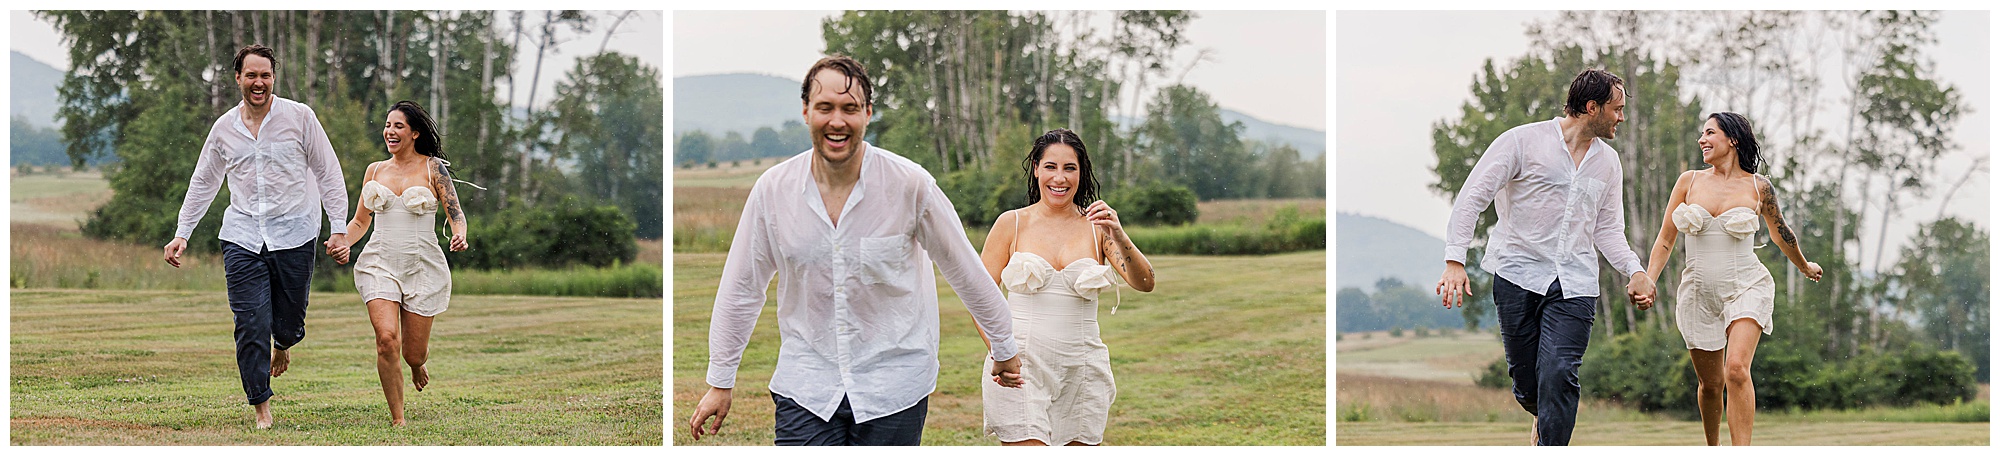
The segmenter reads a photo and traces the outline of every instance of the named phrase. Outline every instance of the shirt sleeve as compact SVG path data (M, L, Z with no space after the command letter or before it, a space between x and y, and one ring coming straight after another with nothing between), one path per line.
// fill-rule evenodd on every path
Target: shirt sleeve
M725 262L718 291L712 308L709 337L708 385L719 388L733 388L737 371L767 297L766 291L776 272L775 258L768 226L764 221L767 209L761 188L753 187L742 213Z
M1469 247L1481 215L1495 198L1499 190L1516 174L1518 167L1518 143L1511 131L1498 136L1480 157L1458 194L1449 219L1444 250L1444 260L1465 263Z
M174 238L189 238L218 193L225 177L223 159L220 155L220 142L212 132L205 141L199 152L196 166L190 179L178 217Z
M1013 358L1019 350L1011 333L1012 316L1004 297L986 270L977 251L973 249L951 203L934 182L925 182L921 191L917 239L965 305L978 325L984 330L991 343L990 355L993 359L1003 361Z
M347 221L348 211L347 194L342 167L328 137L313 111L306 107L305 114L304 137L307 165L316 178L323 209L329 220L331 234L347 234Z
M1612 162L1612 171L1598 206L1594 228L1591 236L1598 251L1626 278L1646 270L1624 236L1625 228L1622 194L1622 165L1614 158Z

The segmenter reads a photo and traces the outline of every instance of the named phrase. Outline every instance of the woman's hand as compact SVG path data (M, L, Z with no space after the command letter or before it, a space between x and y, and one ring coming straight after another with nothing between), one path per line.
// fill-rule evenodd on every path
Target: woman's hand
M1810 280L1817 282L1822 278L1823 272L1821 266L1814 262L1807 262L1806 266L1800 269Z
M456 252L465 250L469 248L469 245L464 234L454 234L450 241L450 250Z
M1085 211L1086 220L1095 225L1103 227L1112 233L1122 233L1122 224L1115 210L1101 199L1092 203Z

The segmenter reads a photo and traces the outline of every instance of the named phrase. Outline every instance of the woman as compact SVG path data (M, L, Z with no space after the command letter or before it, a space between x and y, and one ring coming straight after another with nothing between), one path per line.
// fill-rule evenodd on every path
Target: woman
M1096 198L1097 185L1084 142L1070 130L1056 129L1039 137L1022 165L1028 181L1028 206L999 215L987 239L981 258L993 279L1007 291L1016 336L1021 343L1023 386L1015 389L984 383L985 430L1006 445L1100 445L1115 391L1107 348L1100 339L1096 317L1099 292L1117 287L1112 271L1142 293L1154 288L1153 268L1123 230L1116 211Z
M391 158L368 165L358 207L348 227L349 239L357 239L376 222L380 223L368 246L355 260L355 285L365 303L375 334L377 355L376 367L394 427L405 424L399 356L409 366L416 391L423 391L431 379L425 366L433 317L447 309L451 288L449 269L435 233L435 215L441 206L446 211L452 235L449 246L453 252L466 250L466 221L449 176L434 121L421 107L410 101L400 101L388 112L382 135ZM349 251L346 245L334 252L336 261L345 265Z
M1794 234L1781 215L1770 180L1758 174L1759 150L1748 120L1733 112L1711 113L1701 129L1698 142L1704 162L1712 167L1683 173L1675 184L1658 239L1652 248L1647 275L1657 279L1664 268L1679 233L1688 234L1686 265L1678 289L1677 324L1690 352L1699 381L1698 402L1708 445L1719 445L1718 427L1726 406L1733 446L1750 445L1756 398L1749 370L1760 336L1771 332L1775 282L1753 252L1752 238L1757 230L1756 221L1761 216L1781 250L1806 277L1817 282L1823 273L1820 266L1804 259Z

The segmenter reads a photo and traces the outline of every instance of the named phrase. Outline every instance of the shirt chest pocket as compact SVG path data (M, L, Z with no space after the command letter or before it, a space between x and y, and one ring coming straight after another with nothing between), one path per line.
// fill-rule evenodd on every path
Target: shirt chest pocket
M855 269L857 273L856 278L863 283L876 287L890 296L904 296L913 291L913 268L909 257L913 248L911 238L904 236L886 236L860 239L858 253L853 259L859 263Z
M261 153L265 156L265 161L271 170L294 176L302 175L305 169L306 162L303 149L298 143L289 141L283 141L262 145Z
M1579 202L1575 207L1582 210L1595 210L1603 199L1607 184L1599 179L1585 177L1580 177L1578 182L1572 188L1579 193L1572 199Z

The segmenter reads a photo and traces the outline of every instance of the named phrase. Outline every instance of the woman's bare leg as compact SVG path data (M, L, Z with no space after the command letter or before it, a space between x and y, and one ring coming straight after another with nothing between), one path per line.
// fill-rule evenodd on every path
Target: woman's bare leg
M1100 445L1084 443L1079 441L1071 441L1067 443L1066 442L1065 446L1098 446Z
M1725 352L1721 350L1712 351L1689 349L1698 380L1698 407L1702 420L1707 446L1719 446L1719 427L1724 417L1725 384L1724 373L1724 364Z
M406 311L401 311L402 335L402 358L411 367L413 385L417 391L424 391L430 378L425 365L428 353L428 340L430 336L433 318Z
M399 426L405 423L400 357L401 338L400 321L401 308L399 303L382 299L371 299L366 303L370 322L374 329L377 356L376 367L385 398L390 410L392 425Z
M1762 329L1754 319L1741 318L1731 322L1728 327L1729 344L1726 349L1725 372L1725 381L1727 385L1727 413L1733 447L1750 445L1756 407L1754 387L1750 370Z

